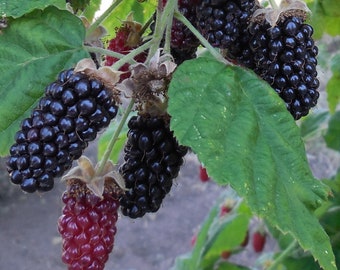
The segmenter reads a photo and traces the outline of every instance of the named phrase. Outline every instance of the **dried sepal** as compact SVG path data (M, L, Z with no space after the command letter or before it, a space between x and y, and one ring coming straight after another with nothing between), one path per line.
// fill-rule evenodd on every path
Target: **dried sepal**
M167 93L172 74L176 67L175 63L168 59L172 56L166 54L162 55L161 50L160 48L147 64L143 63L138 63L130 67L131 73L130 78L126 79L115 87L120 91L125 98L136 98L137 108L140 112L147 111L150 115L154 110L156 115L163 113L167 103Z
M62 177L62 181L69 181L78 180L86 184L87 188L91 191L97 196L102 199L106 182L110 181L114 184L117 195L123 192L125 188L122 184L120 178L117 182L115 173L116 169L114 165L111 161L108 161L101 172L98 172L98 163L95 168L90 159L85 156L81 156L78 160L78 165L70 170L66 175Z
M305 20L310 10L304 1L300 0L282 0L278 9L271 8L267 8L257 9L254 13L252 17L252 21L260 23L264 20L266 20L273 28L277 23L278 21L287 17L293 16L297 16L302 18Z
M77 64L74 70L76 72L80 72L84 73L90 77L90 78L94 78L100 80L104 85L110 89L114 89L115 85L118 83L120 76L121 72L119 71L114 70L109 67L105 66L98 69L97 68L95 62L90 58L87 58L80 60Z

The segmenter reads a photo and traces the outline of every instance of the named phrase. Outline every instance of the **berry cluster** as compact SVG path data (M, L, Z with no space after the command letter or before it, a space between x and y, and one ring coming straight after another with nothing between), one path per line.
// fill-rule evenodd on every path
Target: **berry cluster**
M317 90L319 86L319 82L316 69L318 49L312 38L313 28L309 25L304 23L302 17L283 14L281 18L273 28L266 20L252 23L249 30L251 37L249 44L256 64L254 71L271 85L274 89L286 103L287 108L296 120L308 114L310 108L316 105L319 94Z
M54 177L60 176L72 166L72 162L80 157L89 142L95 139L99 131L108 126L111 120L116 116L118 108L112 94L99 80L90 78L82 73L75 73L72 69L60 72L57 80L46 87L45 94L40 100L36 108L32 111L31 116L22 121L21 128L15 135L15 142L10 149L10 156L7 162L7 166L12 182L19 185L25 192L47 191L53 188L54 182Z
M153 117L145 115L134 116L130 119L128 124L129 130L127 143L124 149L125 153L124 159L124 163L119 169L125 181L126 188L128 189L122 197L120 201L123 214L132 218L142 217L146 212L155 212L159 209L163 199L170 190L172 186L172 180L178 175L180 167L183 162L183 157L187 152L187 148L179 145L169 128L168 123L162 118L158 116Z
M251 16L258 7L255 0L201 0L201 1L197 8L198 28L204 37L209 41L212 46L225 49L230 49L232 54L235 56L241 54L241 49L247 41L247 29Z
M109 188L105 188L102 199L93 194L82 181L77 180L73 180L68 183L68 189L63 193L62 200L64 204L61 216L58 221L58 228L63 240L63 246L62 261L67 265L69 270L88 269L103 270L110 253L114 245L114 237L116 233L116 224L118 217L119 202Z

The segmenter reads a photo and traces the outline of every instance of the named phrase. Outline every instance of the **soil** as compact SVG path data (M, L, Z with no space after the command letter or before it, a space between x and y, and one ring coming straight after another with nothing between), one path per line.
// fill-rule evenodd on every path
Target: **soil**
M218 186L212 181L203 183L199 179L199 162L194 154L188 154L185 159L185 163L170 193L165 199L161 208L156 214L149 214L140 219L132 220L121 215L117 224L117 231L114 250L111 254L105 269L116 270L167 270L173 265L175 257L190 251L192 238L209 211L215 200L225 187ZM62 206L60 198L64 188L64 184L57 180L55 187L52 191L41 194L25 194L16 186L9 184L8 176L4 169L4 162L2 159L1 163L0 186L1 190L0 207L0 269L33 270L56 270L67 269L60 259L61 253L61 239L57 230L57 220L61 212ZM256 258L249 247L247 252L236 259L247 265ZM271 249L272 244L267 244L267 249Z

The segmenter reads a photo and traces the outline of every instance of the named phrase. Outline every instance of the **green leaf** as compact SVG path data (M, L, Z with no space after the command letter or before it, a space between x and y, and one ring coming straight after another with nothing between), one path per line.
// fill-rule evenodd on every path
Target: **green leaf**
M329 112L327 111L324 111L320 112L310 113L307 117L303 118L301 122L300 129L301 137L305 140L311 139L317 135L319 135L321 130L328 119L329 117Z
M65 9L66 4L65 0L36 0L32 1L22 0L5 0L0 2L0 17L4 14L8 17L18 18L19 17L34 10L35 9L44 9L49 6L53 5L62 9Z
M325 135L324 134L324 138L328 147L337 151L340 151L340 142L339 138L340 134L340 111L338 111L332 115L329 121L328 128L328 129Z
M214 270L250 270L250 269L244 266L236 265L226 261L221 261Z
M317 39L321 38L323 34L328 34L332 36L340 35L340 17L339 0L315 0L313 1L309 1L308 5L312 12L311 23L314 29L314 38Z
M180 256L175 260L175 265L170 269L173 270L200 270L199 266L202 248L205 244L209 228L214 219L219 212L219 208L217 204L216 203L209 213L208 216L203 223L201 228L198 234L197 235L195 244L192 251L190 253Z
M328 81L326 87L327 95L327 99L329 107L330 112L333 113L335 112L336 108L340 101L340 93L339 89L340 81L340 54L336 54L332 59L331 62L331 66L332 76Z
M214 220L210 227L208 234L208 238L204 247L203 246L202 255L203 259L201 264L204 269L211 269L215 263L220 257L223 251L231 251L237 247L239 247L245 238L248 229L249 221L251 217L250 212L247 214L241 214L237 213L229 214L225 217L219 217Z
M335 269L334 256L330 245L329 238L312 212L328 197L330 189L322 183L314 178L309 167L299 130L290 114L286 110L283 102L268 84L261 80L253 73L238 67L226 66L210 59L200 58L194 60L186 61L176 69L169 87L169 105L168 110L171 116L171 127L180 143L191 147L198 156L199 160L204 163L210 176L220 184L230 184L238 193L246 199L253 212L264 218L285 233L291 233L305 250L310 250L321 266L328 270Z
M91 23L94 18L95 13L100 9L101 2L103 2L100 0L91 0L90 5L87 6L83 13L83 14L89 21Z
M144 24L152 15L155 11L156 5L156 0L150 0L141 3L136 0L125 0L119 5L103 23L103 26L109 31L111 38L115 33L115 28L120 27L123 21L127 18L128 14L132 11L133 12L134 20L142 24Z
M67 11L63 11L53 7L49 7L43 11L37 10L13 21L8 28L4 29L2 35L0 35L0 96L0 155L5 155L13 141L13 137L15 133L19 128L21 120L28 115L38 99L42 96L45 87L50 83L55 80L58 73L62 70L73 66L81 59L89 56L87 52L83 50L82 44L85 36L85 30L82 23L78 18Z
M296 258L288 257L285 258L282 263L285 267L285 269L290 270L299 270L303 269L314 270L322 270L314 260L312 256L307 256L309 257L300 257Z

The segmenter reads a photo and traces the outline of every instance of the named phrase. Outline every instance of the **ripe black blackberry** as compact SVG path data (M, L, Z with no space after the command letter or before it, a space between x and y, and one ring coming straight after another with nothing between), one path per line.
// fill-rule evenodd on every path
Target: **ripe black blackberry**
M177 177L180 167L183 162L183 156L187 153L187 148L179 145L169 128L168 121L159 116L139 115L132 117L129 121L128 141L124 149L125 154L124 158L125 162L119 169L120 172L124 179L127 190L120 200L121 208L123 214L132 218L142 217L146 212L156 212L159 208L163 199L170 190L172 186L172 180Z
M15 142L10 149L10 156L7 162L7 167L12 183L20 185L25 192L47 191L53 188L54 182L54 177L60 176L71 167L73 161L79 158L90 141L94 140L101 129L107 127L112 119L116 116L118 108L112 94L99 80L90 78L82 73L77 73L72 69L60 72L57 80L46 87L44 95L29 117L22 121L20 130L16 133Z
M243 58L248 56L246 55L242 56L243 48L247 43L247 28L251 17L255 10L259 7L256 0L201 0L201 1L197 8L198 29L201 33L209 42L212 46L230 50L229 57L234 59L239 57ZM242 61L246 63L246 59Z
M171 54L174 58L174 62L178 65L187 60L195 58L197 49L200 43L194 34L182 23L176 19L173 19L171 31L171 37L170 46ZM196 8L200 0L178 0L178 8L179 12L189 20L191 24L196 25L197 21L196 12ZM153 33L155 25L154 21L150 26L151 31ZM162 0L163 5L164 7L168 0ZM163 39L160 46L164 46L164 41ZM154 13L153 20L157 19Z
M298 11L290 10L290 12L282 13L273 27L262 15L258 16L248 29L251 35L250 45L256 65L254 71L271 85L279 95L285 102L287 108L296 120L308 114L309 110L316 105L319 95L318 89L319 83L316 70L318 49L314 42L312 37L313 29L310 25L304 23L306 14L300 10Z

